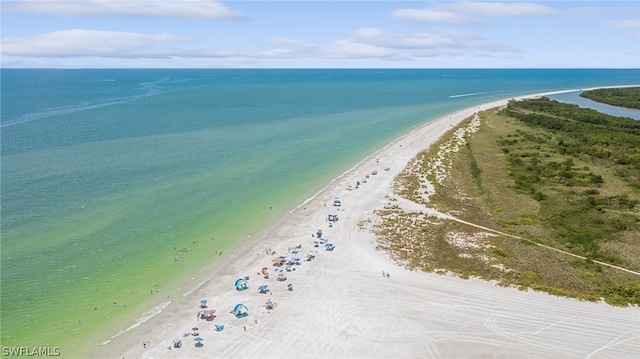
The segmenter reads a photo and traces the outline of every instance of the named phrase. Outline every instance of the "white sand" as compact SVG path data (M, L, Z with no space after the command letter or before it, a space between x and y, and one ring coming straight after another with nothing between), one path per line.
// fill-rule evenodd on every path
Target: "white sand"
M477 111L505 104L506 100L464 110L430 123L399 139L366 159L325 188L312 200L294 211L252 244L247 251L239 250L199 288L173 302L161 313L100 348L95 357L126 358L497 358L640 358L640 308L615 308L603 303L592 303L497 287L493 283L474 279L464 280L450 276L408 271L392 262L387 254L375 250L375 236L359 228L359 221L375 218L373 211L386 205L393 179L418 152L425 149L453 126ZM284 282L276 281L267 248L273 248L280 254L287 254L288 246L302 244L302 258L310 249L318 252L315 260L297 265ZM195 320L201 298L208 298L210 308L218 311L218 317L212 322ZM320 228L337 249L331 252L322 247L314 248L312 235ZM229 313L237 303L244 303L250 310L248 317L238 319ZM204 346L196 349L193 336L182 337L195 326L199 327ZM241 292L234 290L234 280L249 275L249 289ZM345 190L374 170L379 171L357 189ZM340 220L330 228L325 218L329 212L337 213ZM272 274L269 280L257 274L263 266L268 266ZM267 283L273 294L257 294L257 287ZM277 308L268 312L263 305L269 298L278 304ZM184 341L181 349L168 349L175 337ZM341 198L342 206L337 212L332 204L335 197ZM216 333L214 324L225 324L224 330ZM293 283L294 291L286 291L286 283ZM382 277L382 271L390 273L390 278Z

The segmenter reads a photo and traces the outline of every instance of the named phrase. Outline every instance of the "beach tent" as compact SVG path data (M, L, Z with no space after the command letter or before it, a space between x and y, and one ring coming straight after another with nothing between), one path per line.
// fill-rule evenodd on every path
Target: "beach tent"
M233 314L237 317L240 318L248 315L248 308L243 304L237 304L231 312Z
M333 251L331 250L335 249L335 245L332 243L327 243L326 242L325 247L327 251Z
M244 290L248 288L248 284L246 280L242 278L240 278L235 281L235 286L238 291Z
M333 222L337 221L338 219L338 215L336 214L328 214L328 221Z
M341 206L341 202L340 200L336 198L335 200L334 198L333 205L336 206Z
M291 283L287 284L287 289L290 291L294 290L293 289L293 285L294 284Z
M259 292L262 293L267 293L269 291L268 286L269 285L261 285L258 289Z
M285 281L287 278L285 274L284 273L280 273L279 275L278 273L277 280L280 281Z
M200 307L202 308L206 308L207 306L207 300L204 300L204 299L200 301Z
M182 340L180 339L174 339L173 342L173 348L180 348L182 345Z

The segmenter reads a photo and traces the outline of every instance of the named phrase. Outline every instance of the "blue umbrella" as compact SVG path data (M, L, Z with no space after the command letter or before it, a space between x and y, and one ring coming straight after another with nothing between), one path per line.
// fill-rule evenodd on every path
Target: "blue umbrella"
M195 339L194 337L194 341L198 342L202 342L203 340L204 339L200 337L196 337Z

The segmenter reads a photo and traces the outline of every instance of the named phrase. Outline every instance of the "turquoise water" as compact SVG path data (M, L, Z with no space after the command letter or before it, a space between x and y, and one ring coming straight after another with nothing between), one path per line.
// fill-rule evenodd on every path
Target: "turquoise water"
M640 120L640 110L627 108L600 103L580 96L582 91L571 91L573 92L568 92L551 95L548 98L561 102L578 105L580 107L593 109L599 112L621 117L627 117L633 119Z
M97 345L134 321L143 311L180 291L177 284L217 259L217 251L229 251L305 200L332 179L389 141L428 121L469 106L530 93L603 86L640 84L640 70L170 70L1 70L1 195L1 345L34 346L48 345L66 347L82 338L87 345Z

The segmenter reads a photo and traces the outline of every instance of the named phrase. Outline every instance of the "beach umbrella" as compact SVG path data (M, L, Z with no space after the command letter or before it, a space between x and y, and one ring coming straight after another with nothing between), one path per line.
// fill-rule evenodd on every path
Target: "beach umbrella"
M200 304L204 304L203 305L207 303L207 300L204 299L200 301Z
M199 328L198 327L194 327L193 326L192 331L194 331L194 332L199 330Z
M193 341L199 342L203 341L203 338L199 337L197 337L193 339L195 340Z

